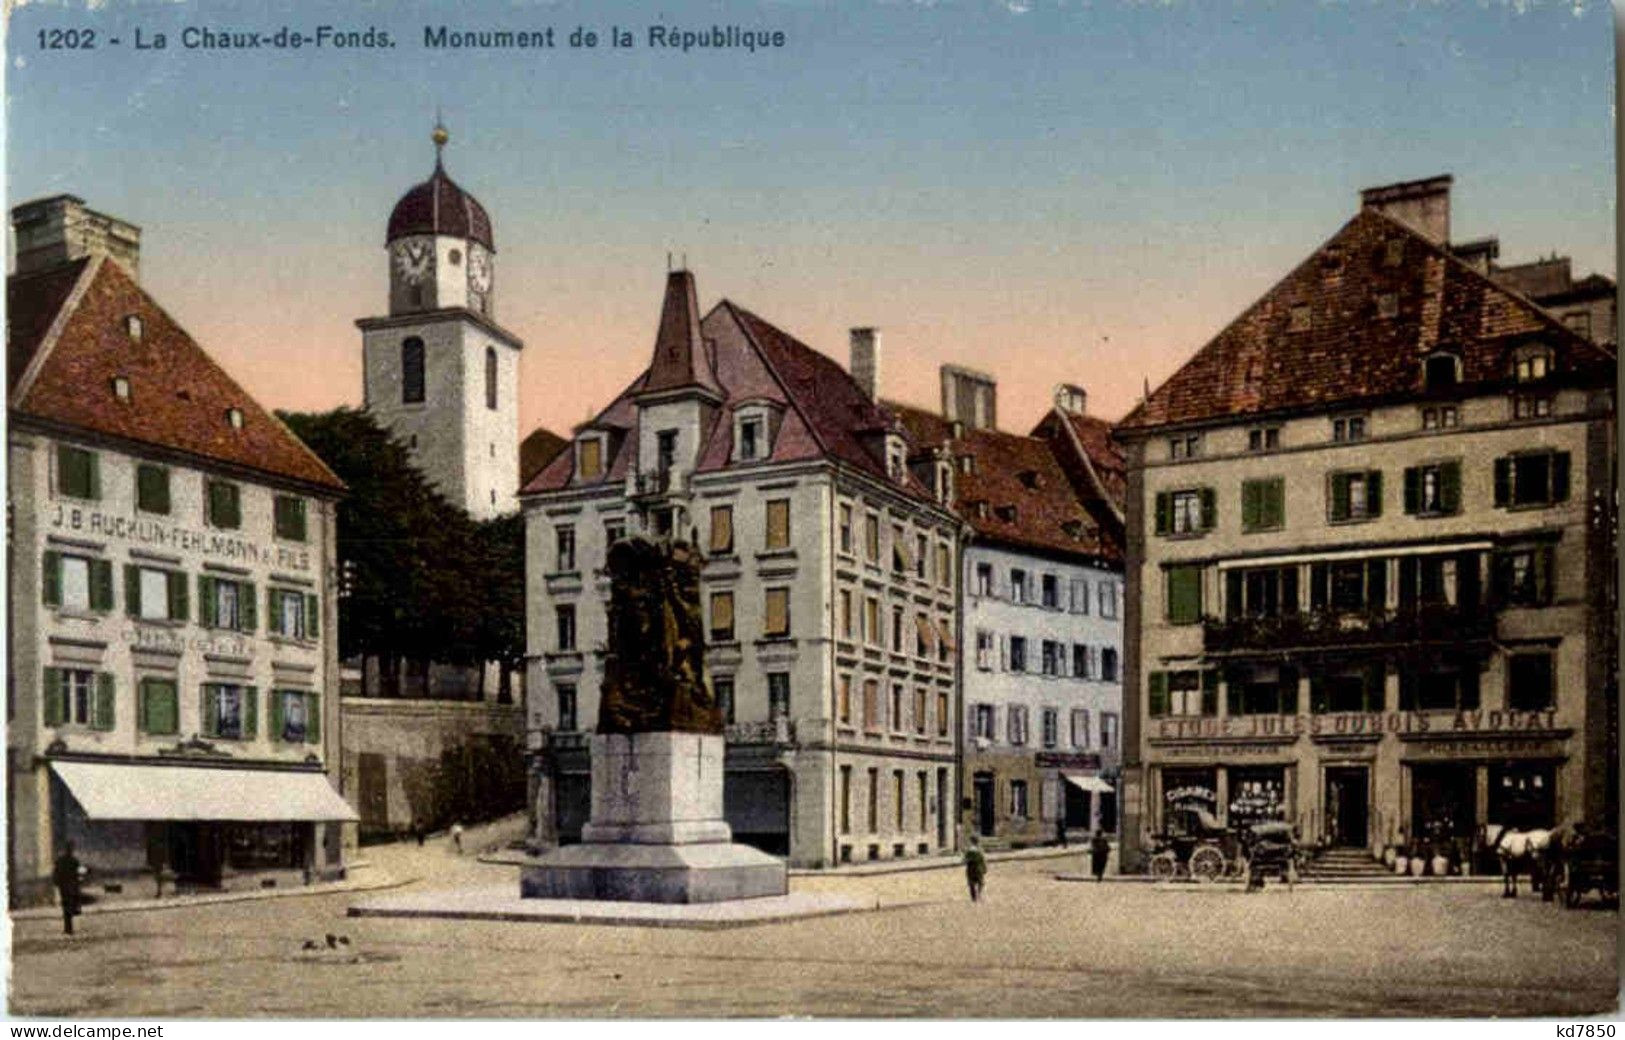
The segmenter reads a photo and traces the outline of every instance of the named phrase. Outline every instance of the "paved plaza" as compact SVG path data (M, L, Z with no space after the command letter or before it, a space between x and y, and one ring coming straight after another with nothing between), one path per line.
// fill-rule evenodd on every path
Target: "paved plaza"
M1567 911L1529 896L1509 902L1488 884L1374 889L1301 886L1248 896L1233 888L1060 882L1054 873L1082 870L1082 857L994 863L985 903L968 903L958 871L794 878L792 892L845 896L879 907L871 911L715 932L665 928L346 917L347 907L365 896L338 894L83 917L78 937L63 938L58 921L15 921L11 1011L53 1018L104 1016L345 1017L867 1016L1499 1016L1595 1013L1614 1008L1616 914L1606 909ZM398 877L423 879L397 892L502 882L515 868L474 862L435 844L367 851L377 865ZM350 941L329 951L328 932Z

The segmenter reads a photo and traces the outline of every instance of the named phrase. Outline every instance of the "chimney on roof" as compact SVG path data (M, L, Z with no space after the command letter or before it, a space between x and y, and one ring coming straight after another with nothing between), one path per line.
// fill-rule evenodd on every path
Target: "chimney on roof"
M1056 389L1054 395L1054 405L1057 410L1068 415L1082 416L1086 414L1087 393L1083 388L1074 384L1059 384Z
M22 203L11 210L15 248L15 273L21 276L89 256L105 255L120 263L134 279L139 277L140 227L89 209L80 198L69 194Z
M1499 257L1499 242L1497 237L1488 237L1452 246L1452 251L1456 257L1473 268L1481 274L1488 276L1494 269L1494 261Z
M877 399L881 374L881 347L879 330L872 327L855 327L850 330L850 352L849 373L871 400Z
M1361 191L1362 208L1374 209L1403 224L1440 246L1448 246L1450 227L1450 189L1454 177L1445 174L1427 179L1368 188Z
M996 427L996 381L992 375L954 365L943 365L940 369L942 415L948 422L960 422L968 429L992 429Z

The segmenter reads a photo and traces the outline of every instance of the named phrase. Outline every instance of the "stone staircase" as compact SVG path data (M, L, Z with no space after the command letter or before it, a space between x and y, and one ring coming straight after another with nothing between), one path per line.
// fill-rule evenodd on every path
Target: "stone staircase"
M1351 848L1331 848L1305 864L1301 879L1306 882L1328 882L1375 881L1396 878L1393 872L1380 861L1373 860L1368 850Z

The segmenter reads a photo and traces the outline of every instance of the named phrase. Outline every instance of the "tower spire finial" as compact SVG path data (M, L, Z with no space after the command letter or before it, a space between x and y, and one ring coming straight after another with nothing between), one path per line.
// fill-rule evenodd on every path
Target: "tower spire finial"
M439 106L437 104L435 125L431 137L436 149L436 171L442 170L442 156L444 148L449 139L449 134L444 125Z

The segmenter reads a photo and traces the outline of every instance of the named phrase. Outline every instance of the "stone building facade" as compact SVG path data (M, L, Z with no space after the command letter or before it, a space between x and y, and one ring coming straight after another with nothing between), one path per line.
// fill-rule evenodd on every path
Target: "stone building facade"
M337 692L334 509L344 486L303 444L232 381L135 280L139 230L62 196L17 207L19 263L8 283L9 500L8 753L8 857L13 905L47 898L54 859L70 840L90 872L92 896L150 895L156 869L185 886L225 889L305 882L343 871L341 823L354 817L337 793Z
M1614 357L1523 296L1506 290L1449 250L1449 178L1370 189L1353 219L1195 356L1118 426L1128 462L1128 723L1123 832L1125 869L1134 869L1154 835L1180 829L1187 808L1206 808L1233 826L1269 817L1293 822L1307 841L1379 851L1409 845L1468 861L1481 857L1485 828L1612 820L1617 812Z
M526 486L530 731L537 781L538 840L574 841L587 814L590 795L586 737L596 718L603 672L608 579L603 567L609 543L631 535L692 540L707 555L701 578L707 635L706 672L727 719L725 813L736 838L808 866L911 856L954 847L955 762L959 712L956 670L958 524L933 488L939 468L921 462L906 432L860 383L827 358L742 308L724 300L701 319L692 274L670 274L652 362L617 401L576 431L570 447ZM879 373L878 335L855 331L853 372Z

